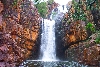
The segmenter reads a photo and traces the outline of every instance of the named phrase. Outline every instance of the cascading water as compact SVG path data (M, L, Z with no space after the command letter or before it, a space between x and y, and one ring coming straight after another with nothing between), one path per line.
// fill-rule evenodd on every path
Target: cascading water
M59 13L64 12L66 11L61 7L63 6L61 6L57 8L52 11L50 18L52 20L44 19L42 22L42 28L41 41L40 54L40 60L45 61L53 61L57 60L56 57L56 53L55 49L56 51L55 37L55 23L56 15L57 17ZM53 14L54 13L56 14Z
M46 61L51 61L56 60L56 55L55 48L56 50L55 39L55 21L54 20L50 20L44 19L44 21L42 23L42 28L41 41L41 45L40 49L41 55L40 56L41 60Z

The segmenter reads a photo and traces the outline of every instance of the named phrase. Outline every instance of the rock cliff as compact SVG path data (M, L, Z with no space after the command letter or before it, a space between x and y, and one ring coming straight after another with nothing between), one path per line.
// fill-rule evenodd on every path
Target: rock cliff
M68 13L65 14L65 16L62 21L62 29L60 31L62 30L65 31L64 35L63 40L65 44L62 46L64 46L63 50L65 50L65 54L67 59L70 58L69 60L73 60L77 61L81 63L83 63L90 66L99 66L100 64L100 42L97 43L96 40L100 41L99 38L100 38L98 32L96 31L100 31L99 28L99 19L100 15L99 17L100 12L98 11L100 8L100 4L97 3L97 1L99 2L99 0L96 0L98 1L94 0L93 3L89 6L91 6L88 10L87 5L87 4L86 0L82 0L81 2L80 0L80 4L78 1L77 7L75 7L76 3L75 6L72 1L72 3ZM95 27L96 28L95 31L96 32L93 32L89 29L87 29L88 23L90 22L91 27L92 31ZM78 4L80 9L79 13L77 9L78 6ZM81 12L83 11L83 13L85 16L84 15L83 17ZM92 24L94 25L92 28ZM98 9L97 7L98 5Z
M35 42L38 36L40 25L39 27L40 23L40 18L36 8L35 8L34 4L33 4L28 0L0 0L0 66L3 67L1 66L7 67L5 66L9 67L13 67L17 65L19 65L19 63L20 63L24 60L28 58L31 53L31 51L34 49L34 50L37 49L33 47L35 46Z

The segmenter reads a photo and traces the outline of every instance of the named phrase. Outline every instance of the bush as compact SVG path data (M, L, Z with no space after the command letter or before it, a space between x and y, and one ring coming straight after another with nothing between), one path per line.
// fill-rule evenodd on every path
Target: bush
M89 22L88 22L86 26L86 29L92 32L95 32L96 31L93 23Z
M100 44L100 30L95 33L98 33L95 40L96 44Z
M95 44L100 44L100 36L98 37L97 37L95 41L97 43Z

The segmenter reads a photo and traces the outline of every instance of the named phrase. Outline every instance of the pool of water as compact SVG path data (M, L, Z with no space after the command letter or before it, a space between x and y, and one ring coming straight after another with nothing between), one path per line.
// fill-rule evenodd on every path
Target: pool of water
M81 64L79 64L78 62L70 61L72 62L66 61L42 61L38 60L40 61L32 60L28 60L24 62L18 67L89 67L89 66Z

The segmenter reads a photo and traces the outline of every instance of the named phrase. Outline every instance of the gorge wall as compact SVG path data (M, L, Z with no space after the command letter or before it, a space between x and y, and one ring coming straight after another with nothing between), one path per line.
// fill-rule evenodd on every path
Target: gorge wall
M0 0L0 57L1 55L0 60L0 65L5 66L3 67L8 66L13 67L11 66L19 65L19 63L20 63L24 60L28 58L31 53L31 51L35 51L36 50L35 45L36 40L38 37L40 25L40 19L39 14L37 10L33 4L28 0Z
M27 0L0 0L0 57L1 55L0 60L0 65L5 67L6 66L11 66L9 67L17 66L22 62L27 59L29 58L30 59L34 59L38 58L39 49L40 45L41 31L41 20L40 16L38 12L38 10L31 1ZM57 5L54 1L53 3L48 5L47 8L48 6L48 14L50 14L52 10L56 7L57 7Z
M4 66L8 66L10 67L18 65L26 59L31 55L31 59L33 57L37 57L37 53L39 50L41 34L41 28L40 16L38 12L36 7L28 0L0 0L0 65ZM82 0L82 4L81 7L85 14L87 19L87 21L73 19L72 14L75 13L75 8L70 4L71 7L69 8L69 12L64 15L63 13L59 15L57 20L56 21L56 26L55 30L56 38L56 43L57 49L56 47L57 57L63 60L66 58L72 60L70 59L92 66L99 66L100 62L100 43L96 43L96 41L95 41L98 36L100 32L93 32L93 33L89 30L86 29L86 26L88 23L89 22L93 23L98 31L100 28L100 10L99 12L100 7L99 5L99 9L88 10L87 11L85 1L87 0ZM48 13L47 15L51 13L52 10L58 6L58 4L54 3L49 5L48 6ZM94 3L93 6L96 7L96 3ZM100 2L100 0L97 1Z
M61 22L58 26L58 33L59 33L61 34L57 34L56 36L60 36L60 39L59 37L58 42L61 41L63 42L60 43L56 45L59 45L59 44L63 46L61 47L59 46L60 49L62 49L63 53L62 54L60 53L59 55L63 55L64 52L64 57L65 55L66 59L77 61L81 63L88 64L86 65L93 66L99 66L100 64L100 43L98 43L96 42L97 38L100 38L99 35L100 34L99 29L99 20L98 18L100 17L99 15L99 11L98 11L100 8L97 8L96 9L97 2L94 2L92 5L93 9L87 9L86 2L86 0L82 0L80 5L79 5L81 10L85 13L85 18L86 18L85 20L83 15L82 19L80 16L75 17L74 15L76 15L75 13L78 13L76 12L81 13L77 15L80 15L83 13L78 12L77 9L74 8L77 8L78 6L77 4L77 7L75 7L75 4L74 7L72 2L72 4L70 8L69 7L69 12L65 14L65 15ZM95 26L96 28L96 32L91 31L91 30L86 28L89 25L87 24L91 24L92 29L93 30ZM64 33L60 33L62 30ZM97 1L100 2L99 0ZM100 7L100 3L99 6Z

